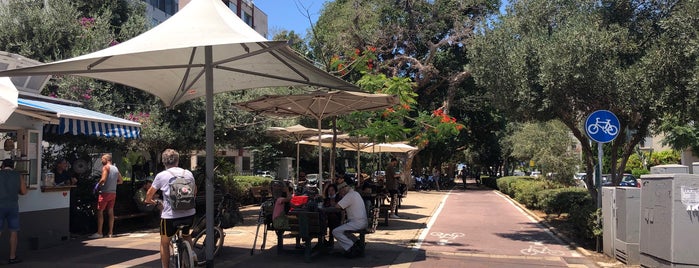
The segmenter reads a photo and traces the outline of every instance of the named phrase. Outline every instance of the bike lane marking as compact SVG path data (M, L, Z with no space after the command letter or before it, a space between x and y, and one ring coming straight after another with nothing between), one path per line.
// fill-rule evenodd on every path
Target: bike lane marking
M531 215L522 208L516 204L508 197L498 191L494 191L497 195L506 200L522 214L526 216L532 223L536 223L543 231L557 243L556 247L560 248L563 250L555 249L553 250L557 255L559 251L564 254L560 256L569 255L573 257L579 257L583 256L576 251L572 250L566 248L566 243L563 241L550 230L545 226L544 226L537 220ZM541 246L544 244L539 241L533 241L530 243L534 243L534 246ZM523 248L521 251L526 255L528 255L523 252L532 248L531 244L528 248ZM549 252L548 246L544 246Z

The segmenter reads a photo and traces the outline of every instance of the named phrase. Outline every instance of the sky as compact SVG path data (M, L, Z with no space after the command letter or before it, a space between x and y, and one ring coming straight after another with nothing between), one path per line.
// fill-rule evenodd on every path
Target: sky
M305 37L306 31L310 26L306 13L310 14L311 20L315 23L318 18L320 9L327 0L254 0L254 4L268 15L268 30L270 36L266 36L270 40L276 32L283 30L292 30L297 34Z

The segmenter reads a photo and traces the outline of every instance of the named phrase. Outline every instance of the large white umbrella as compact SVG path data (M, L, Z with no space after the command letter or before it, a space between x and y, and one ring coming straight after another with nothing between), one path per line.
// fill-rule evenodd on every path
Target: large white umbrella
M417 149L417 147L412 146L402 142L400 143L383 143L373 144L368 146L361 150L362 152L373 153L385 153L389 152L396 153L406 153Z
M360 154L361 150L365 149L373 144L369 142L370 140L367 136L354 136L347 134L339 134L341 135L336 135L335 140L336 147L342 148L348 150L352 150L357 151L357 166L356 168L357 176L361 176L360 159ZM330 146L323 145L323 147L332 147L333 135L329 134L323 134L325 135L310 137L305 140L311 142L318 141L319 137L323 144L330 144Z
M355 86L318 69L308 61L291 50L286 43L269 41L249 27L219 0L193 0L181 10L164 22L144 33L120 44L82 56L52 63L0 72L0 76L22 76L47 74L84 76L131 86L154 94L170 106L201 96L206 96L206 212L207 232L213 233L213 200L214 154L213 93L252 88L306 85L346 90L358 90ZM213 236L206 236L206 256L207 266L213 266Z
M361 92L339 91L317 91L306 94L292 95L267 95L255 100L234 104L248 111L252 111L272 116L286 117L291 116L310 116L317 120L318 129L321 129L321 121L325 118L357 111L367 111L381 109L391 107L399 103L398 97L394 95L380 94L374 94ZM321 140L318 140L320 185L322 190L322 149Z
M318 135L318 133L331 133L333 130L325 129L320 129L308 128L304 126L298 124L293 126L285 127L271 127L267 129L267 133L272 135L285 137L292 139L296 142L297 147L296 154L296 174L295 183L299 182L298 181L299 175L299 142L306 138L314 135Z
M0 77L0 124L4 124L6 120L7 120L18 106L18 91L12 82L10 78L6 77Z

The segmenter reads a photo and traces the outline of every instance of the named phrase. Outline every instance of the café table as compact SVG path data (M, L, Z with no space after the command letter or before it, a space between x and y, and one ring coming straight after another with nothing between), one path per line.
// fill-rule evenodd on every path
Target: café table
M310 262L313 255L317 255L324 247L325 236L327 231L326 218L323 212L317 209L313 210L295 209L287 213L289 220L289 229L283 230L277 230L278 242L278 254L284 252L283 237L284 233L289 232L297 237L297 248L299 245L299 239L304 241L303 251L304 255L304 261ZM317 239L315 247L312 242L313 239Z

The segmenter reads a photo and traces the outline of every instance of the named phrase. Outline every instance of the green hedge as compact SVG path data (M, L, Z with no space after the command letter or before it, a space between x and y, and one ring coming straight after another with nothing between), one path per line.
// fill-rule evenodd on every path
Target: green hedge
M573 209L593 202L592 198L587 190L583 188L576 188L569 187L565 188L561 188L541 190L537 193L538 207L548 214L555 214L559 215L563 213L570 213Z
M596 208L594 200L586 189L581 188L565 187L555 182L544 179L535 179L528 176L499 177L495 182L496 186L502 193L506 194L520 203L531 209L539 209L548 214L559 214L567 213L568 217L567 221L571 224L575 232L575 235L589 239L600 233L600 228L598 224L599 211Z

